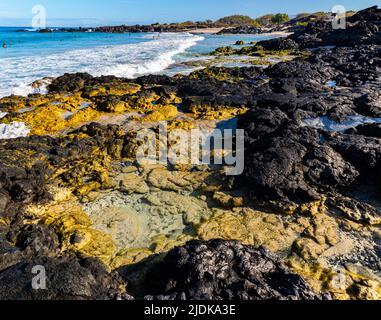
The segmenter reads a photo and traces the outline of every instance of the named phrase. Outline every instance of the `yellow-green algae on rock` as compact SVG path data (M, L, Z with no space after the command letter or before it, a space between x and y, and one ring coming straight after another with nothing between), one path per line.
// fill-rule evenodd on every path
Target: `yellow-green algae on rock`
M213 107L202 105L194 105L189 108L189 112L193 114L197 119L212 120L225 120L234 118L244 114L249 110L246 108L221 106L217 107Z
M213 217L197 226L197 237L203 240L208 240L218 238L229 240L238 240L246 244L257 246L264 246L284 257L292 270L302 275L311 285L315 290L328 292L336 299L381 299L381 290L380 279L367 268L347 265L339 269L334 268L329 260L351 253L356 247L356 241L348 231L348 223L359 231L365 227L346 220L341 221L336 217L332 217L325 205L325 198L319 201L305 204L291 209L293 214L282 215L262 212L248 208L235 208L231 211L218 209L214 209ZM364 243L372 241L372 237L367 231L363 230Z
M168 106L164 106L158 107L158 109L153 111L147 115L143 118L143 121L148 122L155 122L167 120L171 119L178 115L178 110L176 106L170 105L166 105Z
M26 216L36 223L41 223L52 227L59 236L62 244L62 251L71 250L78 251L90 256L94 256L99 258L108 265L110 258L116 250L116 247L112 240L111 236L92 228L92 222L88 215L84 213L81 207L69 202L58 202L43 206L31 206L26 209Z
M244 196L224 191L222 182L209 183L210 176L220 174L209 169L190 170L191 166L178 166L173 170L161 165L153 166L132 165L135 141L123 130L113 133L114 142L105 150L95 147L87 158L65 164L54 171L49 182L54 200L49 204L32 205L25 208L26 222L50 225L60 237L61 250L79 252L88 256L98 257L113 270L126 265L136 263L156 253L164 253L193 239L207 240L217 238L240 241L246 244L266 247L282 256L293 270L302 275L316 290L329 292L336 299L381 299L380 280L368 269L348 264L338 271L334 267L338 258L348 255L359 247L370 245L377 232L377 227L368 226L346 219L356 216L356 212L345 211L347 218L339 217L328 209L326 196L315 202L295 205L277 212L270 203L266 212L257 209L255 203L249 203ZM148 87L130 84L120 84L119 88L101 85L68 95L56 94L31 96L27 98L13 97L2 99L1 103L8 104L10 113L3 121L21 120L31 126L32 133L43 134L59 133L103 116L136 111L142 116L134 119L140 123L170 120L170 128L194 128L195 121L184 122L178 119L179 111L176 105L182 101L173 93L163 98ZM187 111L196 119L229 119L245 113L248 109L225 106L217 107L192 105ZM78 132L68 135L72 139L88 139L86 132ZM38 156L33 150L29 150L31 156ZM45 124L38 127L39 121ZM9 223L5 220L0 223Z
M204 181L209 172L171 172L160 166L154 166L142 168L132 166L123 168L114 172L109 166L110 185L102 191L97 188L85 194L78 193L75 188L69 187L51 186L50 191L54 198L51 203L43 205L31 205L25 208L25 216L29 222L46 224L52 227L60 237L63 251L74 250L90 256L96 256L112 268L116 268L128 263L137 262L150 254L165 252L194 238L193 231L183 234L188 225L196 224L210 215L207 204L199 198L181 194L186 190L190 193L197 189Z
M170 93L164 97L159 96L153 91L148 88L143 90L140 85L133 83L125 83L116 81L110 83L83 88L70 93L50 93L45 95L41 94L29 95L28 97L12 96L0 99L0 106L8 113L0 122L1 123L9 124L15 122L23 122L30 130L31 135L48 135L64 133L88 123L95 121L100 121L102 117L106 119L111 116L137 112L146 116L135 119L141 121L149 121L153 122L173 119L179 113L175 105L181 103L181 98L177 97L175 93Z
M102 112L97 111L92 105L91 101L81 98L79 94L61 95L55 94L52 94L33 99L27 97L16 107L12 108L12 112L8 114L5 118L1 119L1 123L24 122L30 129L30 133L35 135L54 134L63 130L77 127L85 123L96 120L102 116Z
M69 163L53 175L50 192L55 197L51 203L25 207L25 216L30 222L50 225L61 238L61 250L81 252L86 255L98 257L113 270L125 265L136 263L156 253L164 253L193 239L207 240L216 238L241 241L245 244L266 247L282 256L293 270L302 275L316 290L330 292L336 299L368 299L380 297L380 284L377 278L361 269L349 266L340 271L344 278L338 288L337 281L338 271L334 269L330 260L356 250L356 240L351 235L352 231L362 235L365 243L373 237L374 230L352 221L334 216L326 206L327 200L324 196L321 200L292 207L283 214L267 212L251 208L251 203L244 202L244 197L221 190L222 184L218 179L219 173L206 168L198 171L171 170L161 165L140 166L136 165L123 165L124 161L111 159L109 155L95 148L93 157L78 163ZM82 179L89 175L93 180Z

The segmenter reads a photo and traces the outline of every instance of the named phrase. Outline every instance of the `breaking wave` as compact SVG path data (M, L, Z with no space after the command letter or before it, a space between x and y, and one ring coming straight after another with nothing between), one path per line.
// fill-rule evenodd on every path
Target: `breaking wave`
M163 34L158 37L153 35L147 37L156 37L148 42L148 38L143 42L130 44L106 46L100 46L92 48L72 50L60 53L45 55L24 57L17 57L5 58L0 60L0 70L2 70L2 76L0 79L0 97L13 94L20 95L26 95L35 91L30 85L33 81L47 77L54 77L59 76L65 73L82 72L87 72L95 76L106 75L113 75L121 77L134 78L143 75L154 73L158 73L164 70L174 63L174 57L183 52L205 38L185 33L180 34Z
M10 124L0 124L0 140L3 139L10 139L29 136L28 135L30 131L30 129L22 122L14 122Z

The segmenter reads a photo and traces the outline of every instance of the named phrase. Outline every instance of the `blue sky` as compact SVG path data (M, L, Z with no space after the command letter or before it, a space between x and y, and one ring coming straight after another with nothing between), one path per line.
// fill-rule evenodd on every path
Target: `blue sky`
M32 10L34 5L44 5L47 12L48 25L53 26L83 26L109 24L119 24L123 23L130 24L138 23L171 22L190 20L199 20L214 19L233 14L244 14L256 17L267 13L286 12L292 15L302 12L329 11L335 5L341 4L349 10L355 10L378 4L381 7L381 0L259 0L130 0L4 0L0 0L0 26L30 26L33 15Z

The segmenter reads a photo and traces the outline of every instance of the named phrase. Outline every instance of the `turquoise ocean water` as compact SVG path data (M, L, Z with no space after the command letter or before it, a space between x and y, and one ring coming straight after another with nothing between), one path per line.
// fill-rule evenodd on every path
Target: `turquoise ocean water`
M190 71L181 63L190 60L198 59L218 47L229 45L234 45L237 40L256 41L270 38L263 35L226 35L222 36L212 35L194 35L186 33L173 33L157 34L147 33L127 34L85 33L72 33L58 32L45 34L32 31L15 32L21 28L12 28L0 27L0 97L12 94L25 95L34 91L30 86L33 81L47 77L55 77L68 72L87 72L95 76L110 75L132 78L148 74L170 74ZM2 48L5 43L7 48Z

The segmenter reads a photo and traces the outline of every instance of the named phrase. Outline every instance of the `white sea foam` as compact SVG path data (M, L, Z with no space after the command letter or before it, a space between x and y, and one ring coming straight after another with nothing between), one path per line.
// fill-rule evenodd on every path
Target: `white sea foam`
M341 123L333 121L326 116L315 118L304 119L302 122L302 126L306 126L324 130L329 131L343 132L344 131L351 128L354 128L360 125L365 124L377 123L381 123L381 118L371 118L355 115L349 116L347 120Z
M10 124L0 124L0 139L9 139L21 137L25 137L29 134L30 130L23 122L14 122Z
M175 62L174 57L195 45L199 41L203 40L203 37L184 33L177 33L175 34L163 34L154 40L139 43L122 45L104 46L86 49L73 50L55 54L25 57L19 57L5 58L0 60L0 69L2 73L0 80L0 97L13 94L20 95L25 95L35 92L30 85L33 81L46 77L56 77L68 72L87 72L95 76L106 75L112 75L130 78L134 78L142 75L161 72Z

